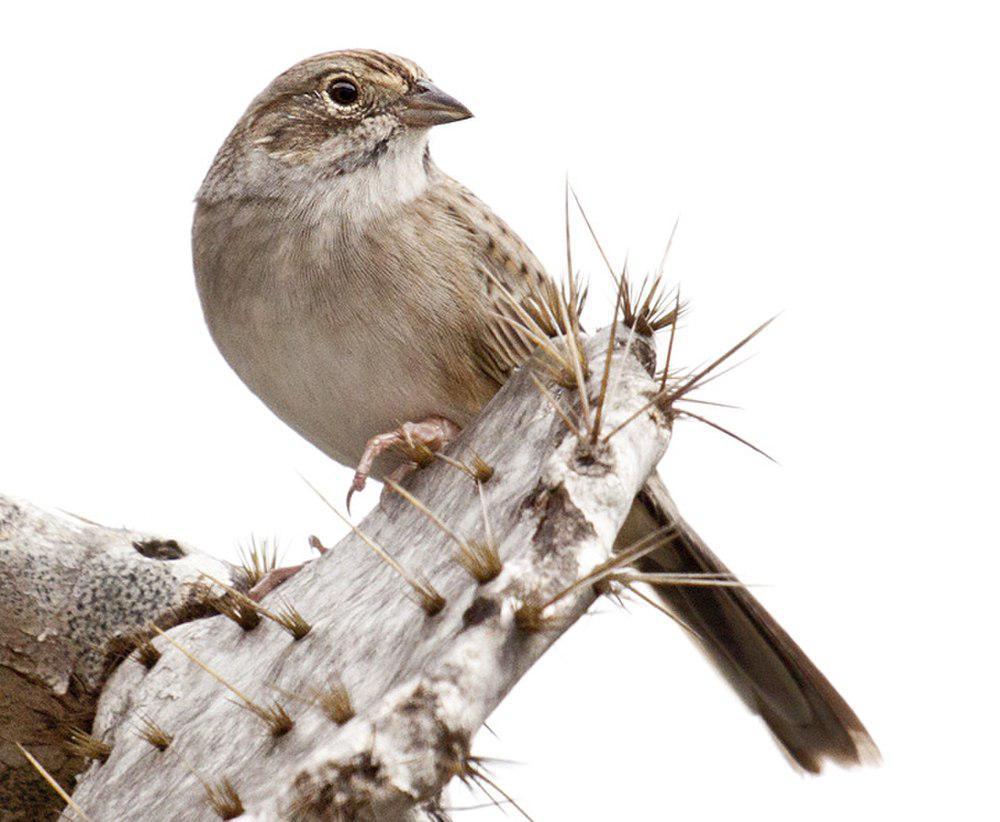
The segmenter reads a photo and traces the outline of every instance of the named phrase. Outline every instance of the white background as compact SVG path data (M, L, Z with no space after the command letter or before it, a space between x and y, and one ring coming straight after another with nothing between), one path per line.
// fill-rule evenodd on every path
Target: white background
M996 372L1000 197L997 21L990 4L942 3L631 4L402 3L20 4L5 9L0 53L3 243L0 294L0 489L100 521L158 531L228 557L252 535L278 538L289 562L307 556L307 533L335 541L342 530L295 472L339 494L351 476L284 427L238 381L215 350L200 319L188 254L192 197L216 149L251 97L286 66L313 53L343 47L376 47L413 57L478 117L437 131L431 143L438 163L484 198L521 233L553 273L563 273L561 191L567 172L611 254L640 274L654 267L677 214L681 220L667 272L692 306L676 345L680 364L700 363L779 310L785 313L752 347L758 355L705 393L747 409L714 415L777 456L778 467L695 422L681 423L662 468L684 512L718 553L745 577L851 702L883 749L882 768L804 778L792 772L767 736L674 626L655 612L606 604L571 630L518 686L476 741L474 751L517 763L495 765L496 780L538 820L986 818L995 812L996 735L997 435ZM592 275L591 326L610 315L607 279L579 226L576 259ZM458 819L500 818L490 810L457 814Z

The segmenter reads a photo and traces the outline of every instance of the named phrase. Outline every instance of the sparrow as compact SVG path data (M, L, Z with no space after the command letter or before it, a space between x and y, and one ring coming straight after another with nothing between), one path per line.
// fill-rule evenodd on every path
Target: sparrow
M194 271L205 319L219 350L246 385L287 424L338 462L357 469L353 488L361 489L367 476L384 477L406 467L399 445L440 448L464 428L536 346L518 327L514 302L544 322L541 306L554 304L558 287L522 240L477 197L434 165L427 146L430 128L472 117L468 108L432 83L421 67L406 59L372 50L346 50L314 55L281 74L254 99L221 146L197 195L193 231ZM871 757L876 749L864 726L837 691L745 587L658 587L663 603L691 633L748 706L760 715L791 760L807 772L818 772L826 759L850 766ZM729 573L726 568L688 528L641 561L646 571ZM681 518L660 479L653 475L635 501L617 542L623 545Z

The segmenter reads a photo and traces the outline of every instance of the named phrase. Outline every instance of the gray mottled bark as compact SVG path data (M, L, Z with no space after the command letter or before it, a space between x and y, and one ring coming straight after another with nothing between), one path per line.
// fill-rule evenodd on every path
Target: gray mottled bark
M221 813L206 800L207 790L229 783L240 798L226 813L246 819L408 819L431 814L450 779L469 772L472 738L492 710L549 645L591 605L598 594L592 584L573 585L612 555L612 544L635 495L662 456L670 434L666 419L654 409L643 411L607 443L584 448L522 368L445 454L470 465L478 454L494 471L480 487L470 475L439 459L404 483L468 548L487 542L491 532L503 567L495 578L479 581L456 559L457 543L403 497L390 494L359 529L443 598L443 603L425 600L357 534L350 535L267 597L262 604L274 613L293 605L311 628L298 640L269 619L247 631L222 616L182 624L152 641L162 656L151 669L127 661L104 684L92 731L112 748L104 763L94 761L81 776L73 797L91 819L217 819ZM617 341L603 428L608 432L642 408L657 387L647 372L652 353L646 340L636 338L626 352L624 332ZM599 394L607 336L602 331L587 341L590 403ZM162 752L136 734L137 724L149 720L173 738ZM572 418L580 411L576 392L543 379L555 400ZM331 696L344 687L356 715L333 717ZM329 497L339 501L344 489L332 488ZM489 529L485 526L480 493L488 513Z
M131 643L135 631L154 619L167 626L204 612L203 570L242 586L241 572L223 562L171 540L121 529L106 528L69 515L58 516L0 495L0 806L3 819L37 820L53 816L63 804L18 751L14 743L22 743L65 787L72 788L72 778L86 763L65 749L69 727L88 727L109 670Z

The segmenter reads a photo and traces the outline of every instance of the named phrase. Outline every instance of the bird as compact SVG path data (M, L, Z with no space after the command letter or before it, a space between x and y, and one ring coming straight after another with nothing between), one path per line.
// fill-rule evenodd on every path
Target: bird
M474 194L436 167L427 148L431 128L471 118L471 110L433 83L415 62L377 50L330 51L301 61L278 76L251 103L222 144L196 196L192 249L196 283L207 327L221 353L242 380L277 416L333 459L356 470L351 490L360 490L368 477L398 476L406 467L399 444L441 448L468 424L537 346L512 321L512 302L531 312L554 302L558 286L524 242ZM878 751L863 724L829 681L745 587L734 586L658 587L664 606L682 623L752 711L759 715L793 763L806 772L818 773L827 760L848 766L872 760ZM725 574L730 572L688 526L641 560L641 570ZM654 474L635 499L617 541L621 546L682 520L663 482Z

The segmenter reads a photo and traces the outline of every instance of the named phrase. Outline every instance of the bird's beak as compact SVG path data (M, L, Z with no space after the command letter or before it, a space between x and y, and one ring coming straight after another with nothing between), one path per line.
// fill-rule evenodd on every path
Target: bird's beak
M463 120L473 116L471 111L460 102L428 81L420 80L403 99L405 104L400 118L405 125L422 128Z

